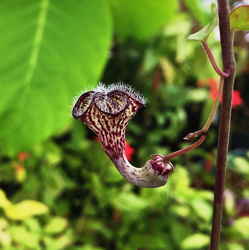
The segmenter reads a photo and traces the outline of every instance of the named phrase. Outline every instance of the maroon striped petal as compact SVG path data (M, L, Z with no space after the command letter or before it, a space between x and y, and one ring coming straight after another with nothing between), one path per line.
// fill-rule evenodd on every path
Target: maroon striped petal
M123 85L112 85L108 87L101 85L93 91L86 92L80 96L73 109L73 116L83 122L93 131L94 131L100 140L104 147L106 152L114 158L123 154L125 142L125 130L129 120L134 116L138 109L144 105L144 99L141 97L128 87Z
M94 91L88 91L80 96L74 105L73 109L72 114L75 119L77 119L83 116L85 112L86 112L90 105L94 95Z

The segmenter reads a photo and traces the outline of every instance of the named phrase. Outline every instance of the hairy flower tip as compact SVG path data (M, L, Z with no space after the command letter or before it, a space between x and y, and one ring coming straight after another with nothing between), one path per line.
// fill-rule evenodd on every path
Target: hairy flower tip
M135 114L140 107L144 106L145 102L143 97L142 97L129 87L123 84L113 84L109 86L105 86L104 84L100 84L95 90L83 93L78 99L73 108L72 114L74 118L79 119L86 124L89 128L95 132L103 145L106 151L113 155L120 155L123 153L125 140L125 129L129 121Z
M121 83L113 84L107 86L103 84L99 84L93 91L89 91L84 93L77 98L74 102L73 110L72 114L74 118L81 118L85 113L90 106L93 101L100 111L110 114L115 115L123 111L129 105L129 101L133 101L140 107L145 105L145 99L141 95L136 92L129 86Z
M145 99L141 94L136 91L130 86L123 83L115 83L117 84L112 84L109 86L108 87L109 91L120 91L125 93L132 98L135 99L143 105L147 104Z

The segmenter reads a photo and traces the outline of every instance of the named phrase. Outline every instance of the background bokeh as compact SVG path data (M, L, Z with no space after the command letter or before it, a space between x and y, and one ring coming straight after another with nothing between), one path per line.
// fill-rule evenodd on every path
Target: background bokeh
M95 136L82 124L71 117L71 105L73 98L83 90L95 88L100 81L107 84L119 82L127 83L144 95L148 103L129 123L126 140L126 155L134 165L140 166L153 154L166 154L187 145L182 139L187 133L201 128L217 95L218 77L210 66L199 42L187 40L187 36L210 22L212 18L210 7L212 1L186 0L171 1L163 0L60 0L2 0L0 4L0 88L1 92L0 105L0 250L36 250L40 249L53 250L134 250L184 250L207 249L211 226L213 190L215 172L218 114L204 144L196 150L174 160L175 169L166 186L154 189L138 188L124 180L104 153ZM247 88L249 76L249 32L236 32L235 49L237 64L237 74L233 100L233 110L230 148L225 195L225 206L222 236L222 250L249 250L249 92ZM208 43L221 66L218 29L210 36Z

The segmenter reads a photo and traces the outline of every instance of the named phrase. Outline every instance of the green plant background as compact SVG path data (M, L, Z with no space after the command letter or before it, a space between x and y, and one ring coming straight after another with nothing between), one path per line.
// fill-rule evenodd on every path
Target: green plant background
M101 250L105 249L124 250L180 250L207 249L211 224L217 136L217 118L204 145L198 149L173 161L176 167L166 186L154 189L145 189L132 186L123 179L106 156L92 133L78 121L74 121L71 116L72 99L85 90L94 88L98 82L110 83L117 82L127 83L144 94L147 104L128 125L127 140L133 149L132 162L140 167L151 154L164 154L185 146L181 138L189 132L199 129L205 120L212 104L210 96L211 86L207 84L218 80L198 42L187 40L188 35L210 22L212 14L208 5L210 1L188 0L176 1L126 0L38 0L1 0L0 5L0 27L1 31L0 48L0 198L0 249L9 250L19 249L24 250L36 249ZM244 38L245 33L238 33L236 37L236 57L238 62L236 88L242 97L243 103L233 108L232 134L225 197L225 212L222 236L222 250L249 250L249 174L248 93L246 85L249 77L248 56L248 44ZM209 44L220 64L220 50L216 32L209 37Z

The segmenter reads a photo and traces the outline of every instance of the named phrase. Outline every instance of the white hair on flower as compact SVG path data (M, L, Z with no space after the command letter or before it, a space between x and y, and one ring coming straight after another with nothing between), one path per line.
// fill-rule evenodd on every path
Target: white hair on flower
M136 99L138 101L142 104L145 105L146 101L144 97L139 93L136 91L130 86L121 82L117 82L119 83L113 83L109 85L105 85L104 83L99 83L99 84L93 91L102 93L106 94L113 91L119 91L123 92L132 98Z

